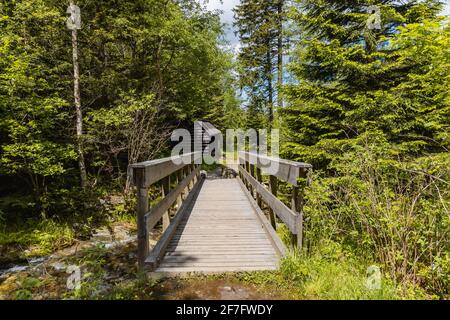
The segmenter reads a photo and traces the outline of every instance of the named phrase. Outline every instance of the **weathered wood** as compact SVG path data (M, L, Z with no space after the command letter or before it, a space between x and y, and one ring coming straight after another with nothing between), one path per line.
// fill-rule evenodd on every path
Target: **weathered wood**
M292 210L298 214L297 219L297 233L294 237L295 245L300 249L302 249L303 245L303 193L297 186L293 187L292 198Z
M170 190L170 175L162 179L162 197L164 198L169 194ZM163 231L165 231L168 227L170 224L170 216L169 212L170 210L170 206L175 202L173 201L169 206L169 207L163 214L162 221L163 219Z
M192 160L201 153L194 153L178 157L179 162L184 159L184 163L176 164L173 158L169 158L146 162L130 166L133 171L133 179L138 189L138 249L139 267L143 269L144 263L153 268L158 267L157 272L197 272L220 272L246 270L272 270L278 267L278 257L283 255L285 248L275 231L275 214L284 222L293 234L300 234L297 241L301 247L302 237L302 201L298 178L305 176L310 167L302 164L276 159L269 159L281 163L279 172L270 177L270 191L262 183L262 175L264 168L260 162L265 159L258 156L251 155L246 159L239 157L239 180L211 180L200 190L203 183L203 177L199 179L200 166L186 160ZM277 178L290 182L295 186L291 210L277 198ZM162 179L162 189L163 199L152 208L148 210L148 187L152 184ZM163 218L163 233L153 250L149 253L148 231L152 229ZM271 227L259 206L264 201L273 211ZM169 211L176 201L178 212L170 223ZM171 191L170 177L174 173L176 183ZM183 203L183 193L187 195Z
M143 182L145 187L148 187L180 169L186 167L198 158L202 154L198 152L194 152L187 154L155 160L138 163L130 165L131 169L136 169L140 168L145 170L145 177Z
M240 152L239 154L240 162L248 162L255 165L262 170L262 173L269 174L267 168L271 167L274 168L279 167L275 172L270 172L270 175L274 175L279 179L286 182L296 186L298 185L298 178L305 172L311 169L312 167L310 164L298 162L276 158L265 156L260 155L256 153L246 152Z
M243 168L248 172L249 172L249 162L245 161L244 164ZM246 188L250 190L251 186L250 185L246 180L245 182Z
M263 266L251 266L249 267L237 266L205 267L206 266L198 267L194 267L190 266L186 267L162 267L158 268L158 274L164 274L164 276L178 276L192 273L211 274L226 272L237 272L258 271L275 270L278 268L276 265L270 266L265 265Z
M183 218L166 249L166 253L156 271L174 273L178 270L185 272L220 272L249 270L273 270L277 268L279 256L263 224L257 215L248 195L243 190L236 179L220 179L216 180L206 180L189 213ZM240 197L244 196L245 200L235 200L236 193ZM226 196L229 201L223 201ZM204 194L209 194L205 199Z
M297 234L297 214L295 213L282 202L277 198L268 190L248 173L242 168L239 169L242 175L256 190L262 197L269 207L272 208L275 213L286 225L293 234Z
M262 178L261 169L257 167L256 168L256 180L261 184L263 183ZM261 196L257 191L256 193L256 198L259 209L260 208L262 207L262 200Z
M148 257L145 261L152 269L155 268L161 258L164 256L166 248L168 247L169 243L175 232L178 225L182 220L184 216L190 209L193 204L193 199L197 196L198 192L202 185L203 179L200 179L197 183L187 197L185 202L182 205L180 209L165 232L164 232ZM191 174L195 174L194 170Z
M185 171L186 169L186 174L187 176L191 175L192 171L192 168L189 164L187 167L186 165ZM187 187L188 192L190 192L192 190L193 186L192 180L190 180Z
M222 256L232 256L244 254L249 254L250 256L257 255L270 255L274 254L270 251L270 245L265 247L255 248L250 247L238 248L220 248L220 252L217 248L201 248L189 250L181 250L179 249L171 251L167 249L166 256L185 256L189 254L195 255Z
M277 262L270 260L268 261L258 261L242 262L244 261L226 262L221 261L213 262L200 262L190 261L192 262L187 261L181 264L181 266L198 267L217 267L218 272L222 267L259 267L272 266ZM172 267L180 267L180 262L164 262L161 264L161 268Z
M181 207L182 201L182 191L184 190L181 190L181 191L177 196L176 202L177 206L177 210ZM179 169L176 173L176 185L178 186L183 179L182 175L180 170Z
M198 180L199 176L198 178L198 173L196 173L195 177L194 175L193 183L196 184ZM197 164L192 164L192 170L195 171L196 171L199 166L195 165Z
M177 186L177 187L172 190L157 204L149 211L146 215L147 230L152 230L156 224L162 217L165 212L171 207L181 193L185 190L187 186L192 180L194 176L198 170L190 173L191 174L182 180Z
M277 252L278 256L283 256L286 254L286 250L284 245L276 233L276 229L272 227L267 220L264 214L259 206L251 196L250 198L248 194L247 193L248 198L254 209L257 214L258 217L263 225L264 229ZM244 193L246 189L241 180L239 180L241 187L243 189Z
M144 268L146 258L148 254L149 247L149 242L147 229L146 216L149 204L148 199L148 188L146 188L144 183L145 175L144 169L140 168L137 168L134 173L137 190L137 229L138 251L138 264L140 269Z
M249 164L249 173L250 173L252 177L256 178L255 167L255 165L253 164ZM256 194L257 194L256 190L255 189L254 191L252 187L252 191L251 193L253 198L256 199Z
M277 197L278 193L278 181L276 176L269 176L269 184L270 192L271 192L273 196ZM276 222L276 217L274 212L272 208L269 205L269 217L271 224L275 230L277 229Z

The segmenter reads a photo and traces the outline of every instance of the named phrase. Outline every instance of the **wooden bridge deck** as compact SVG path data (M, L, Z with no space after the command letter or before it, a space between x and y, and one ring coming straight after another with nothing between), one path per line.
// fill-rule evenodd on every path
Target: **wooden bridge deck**
M165 254L155 272L173 273L194 272L233 272L242 271L273 270L278 267L279 256L274 246L263 220L251 200L247 195L238 179L206 179L189 205L188 209L176 229L169 243Z
M292 245L302 249L303 217L303 184L308 182L312 165L270 157L253 152L239 151L239 165L232 168L235 172L225 176L233 176L233 179L206 179L200 170L202 152L194 152L130 165L137 198L138 269L161 273L175 274L192 272L211 273L267 270L272 270L278 267L279 259L287 254L286 248L276 233L277 223L283 223L292 235ZM292 187L290 207L277 198L278 181L283 181ZM149 234L157 225L162 221L163 233L151 249ZM162 197L156 202L150 204L149 198L150 188L160 188Z

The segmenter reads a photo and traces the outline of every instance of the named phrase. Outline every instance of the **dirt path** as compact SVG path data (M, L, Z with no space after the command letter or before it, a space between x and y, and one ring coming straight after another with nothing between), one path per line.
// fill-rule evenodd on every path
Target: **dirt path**
M221 280L197 277L199 278L182 279L178 278L172 279L166 279L156 286L153 298L163 300L238 300L260 300L285 299L284 295L278 291L263 290L252 285L239 282L229 274L228 279Z

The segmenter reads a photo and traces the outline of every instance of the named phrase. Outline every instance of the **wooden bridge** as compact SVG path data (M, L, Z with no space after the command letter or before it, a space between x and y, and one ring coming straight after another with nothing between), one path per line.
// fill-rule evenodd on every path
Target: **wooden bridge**
M202 153L198 152L131 165L134 183L137 189L138 258L139 268L163 273L187 273L191 272L212 273L265 270L277 269L280 258L286 253L286 249L276 232L277 222L285 224L294 237L293 245L302 246L303 217L302 212L302 185L312 167L308 164L261 156L255 153L239 152L239 165L236 165L237 177L228 179L210 178L200 172L200 166L197 161ZM285 188L291 191L291 205L289 206L277 198L279 181L284 181ZM161 220L163 232L155 246L150 248L150 235ZM159 187L161 191L158 198L150 200L149 193L158 194ZM278 170L267 176L268 170L272 166L277 166Z

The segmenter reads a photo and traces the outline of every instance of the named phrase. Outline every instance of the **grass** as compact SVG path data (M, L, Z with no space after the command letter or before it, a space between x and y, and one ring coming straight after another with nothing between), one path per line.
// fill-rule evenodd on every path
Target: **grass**
M366 269L367 265L347 258L343 258L338 260L330 260L320 255L309 257L302 256L297 253L290 253L281 263L281 267L279 271L269 272L260 272L240 274L236 276L239 280L266 289L274 288L278 290L283 290L289 299L336 300L387 300L410 299L424 299L428 297L418 289L410 287L406 290L402 287L396 286L389 278L383 277L380 289L369 289L366 285Z
M430 298L414 287L396 284L386 276L382 278L382 284L380 289L369 289L366 285L366 270L371 263L362 261L343 250L340 245L331 242L324 244L313 254L307 255L292 251L282 260L280 269L275 271L253 272L233 274L213 275L190 279L191 281L208 280L224 280L254 288L258 292L277 292L276 297L281 297L285 299L295 299L378 300L417 299L425 299ZM64 262L68 265L74 265L80 267L82 276L80 289L72 291L65 289L65 281L68 276L65 272L61 274L51 272L42 278L32 274L27 277L17 278L15 291L12 297L16 299L34 299L40 296L48 296L67 299L154 299L158 297L155 292L159 286L165 287L165 280L155 280L137 272L135 258L129 256L136 250L134 246L114 249L106 248L102 244L84 250L75 256L68 257ZM185 283L188 279L179 279ZM206 287L208 282L202 282ZM54 290L53 296L50 290Z
M410 299L427 299L431 298L421 289L408 284L397 284L387 276L382 273L381 280L381 285L379 289L373 289L367 286L367 270L373 263L361 260L342 249L340 244L329 242L322 245L311 254L306 255L292 250L281 262L279 271L250 273L239 275L239 280L263 287L271 287L286 290L287 295L292 299L335 300L387 300Z
M410 299L429 299L422 289L408 284L397 284L386 275L382 273L380 289L372 289L367 286L367 269L375 263L360 259L337 243L329 241L321 244L308 254L292 250L288 254L281 262L280 269L276 271L241 273L234 276L238 281L254 285L264 290L282 290L288 299L339 300L387 300ZM280 225L277 229L278 234L285 244L291 244L292 239L290 234L284 225Z
M93 231L97 228L110 225L113 223L124 223L135 224L136 220L134 209L134 197L125 197L119 194L109 194L110 199L101 203L87 213L79 213L75 212L51 218L45 218L38 216L26 218L23 213L14 215L9 213L10 221L2 216L1 206L5 206L5 199L0 199L2 202L0 206L0 265L4 264L25 262L27 258L41 256L45 256L72 245L78 240L84 240L90 237ZM10 197L9 202L21 203L18 199Z
M408 284L397 284L386 276L382 277L381 289L369 289L366 284L367 280L367 268L375 263L357 257L350 251L337 243L329 241L316 246L309 254L292 251L282 261L278 271L243 273L231 275L217 275L207 277L211 279L227 279L249 285L256 286L256 290L282 292L282 296L288 299L347 299L351 300L366 299L370 300L423 299L431 298L421 290ZM45 291L55 290L54 297L70 299L148 299L154 297L153 291L158 282L138 273L135 264L135 258L128 258L134 249L126 248L122 251L114 252L101 246L86 249L81 256L69 257L67 263L79 266L83 269L80 290L66 291L64 283L56 284L67 277L66 273L62 277L57 275L38 278L32 275L18 278L14 285L17 289L13 297L17 299L34 299ZM22 258L45 255L72 244L75 240L75 233L69 223L48 219L39 221L29 220L14 227L0 228L0 248L7 248L5 253L1 252L0 263L18 258L14 254ZM115 221L134 222L135 218L127 209L125 203L115 204L112 212ZM277 229L280 238L287 244L292 243L291 235L282 223ZM113 283L104 280L108 274L117 275L121 280Z
M3 251L0 259L0 263L6 263L37 256L47 255L57 250L67 247L74 243L74 232L68 223L63 222L59 222L49 219L42 220L38 221L29 219L20 224L10 227L0 229L0 247Z
M84 251L80 257L69 258L69 262L74 265L79 266L82 271L82 276L80 288L73 291L67 291L62 298L69 299L93 299L116 300L145 299L151 298L154 286L158 283L156 280L149 278L144 274L137 272L134 261L127 258L130 248L123 248L123 251L115 252L111 249L107 249L102 245L98 245ZM121 275L119 282L112 283L105 280L105 277L112 274Z

